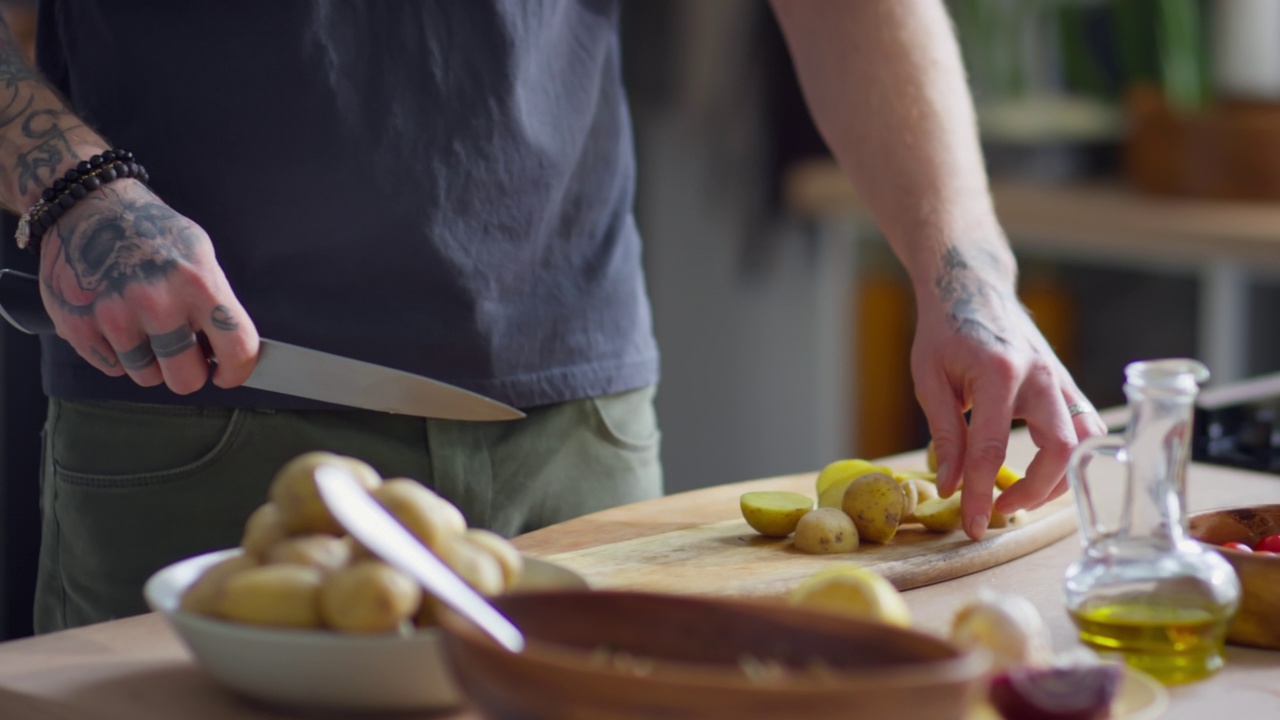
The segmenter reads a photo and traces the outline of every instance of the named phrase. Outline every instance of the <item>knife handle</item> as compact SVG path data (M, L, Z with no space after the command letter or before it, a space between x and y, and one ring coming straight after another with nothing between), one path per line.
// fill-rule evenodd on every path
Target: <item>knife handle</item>
M54 323L46 310L40 293L38 277L11 269L0 269L0 315L18 330L28 334L53 334L55 330Z

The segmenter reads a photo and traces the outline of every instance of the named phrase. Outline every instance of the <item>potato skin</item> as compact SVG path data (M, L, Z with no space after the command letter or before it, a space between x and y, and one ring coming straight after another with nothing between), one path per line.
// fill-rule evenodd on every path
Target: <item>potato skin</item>
M325 505L313 478L317 467L324 464L333 464L346 467L364 489L371 490L381 484L381 477L373 467L358 459L327 452L316 451L303 454L293 459L278 471L269 489L270 500L278 508L283 526L288 534L325 533L337 536L344 534L344 530Z
M394 478L387 480L371 491L371 495L412 534L427 547L435 550L445 538L460 535L468 528L465 517L453 504L416 480L405 478Z
M322 627L318 598L323 575L319 569L298 565L268 565L242 570L227 579L214 612L220 617L240 623L304 629Z
M817 508L804 515L800 520L795 530L794 545L800 551L812 554L826 554L852 552L858 548L859 540L857 529L851 518L841 510L834 508Z
M352 633L378 633L395 631L403 621L410 620L421 607L423 591L411 578L381 561L369 560L354 564L330 575L320 588L319 597L320 613L326 626L335 630Z
M950 532L960 529L962 522L960 493L958 492L947 498L940 498L923 502L918 505L914 514L916 519L929 530L937 532Z
M889 475L882 473L871 473L860 477L850 485L843 498L842 509L854 522L861 540L886 544L895 535L903 516L905 499L898 483Z

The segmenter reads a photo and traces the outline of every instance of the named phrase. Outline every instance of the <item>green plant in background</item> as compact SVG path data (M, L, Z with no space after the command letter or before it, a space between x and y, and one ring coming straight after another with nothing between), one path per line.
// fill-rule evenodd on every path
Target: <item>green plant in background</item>
M1004 101L1038 94L1055 93L1113 101L1131 84L1142 83L1157 85L1171 105L1187 111L1205 106L1212 98L1208 17L1212 0L948 0L976 97L988 101Z

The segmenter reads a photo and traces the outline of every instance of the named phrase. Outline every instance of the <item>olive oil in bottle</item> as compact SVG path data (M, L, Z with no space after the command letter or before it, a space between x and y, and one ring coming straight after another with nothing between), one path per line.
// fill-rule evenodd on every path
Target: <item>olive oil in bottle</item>
M1224 665L1223 651L1229 618L1220 608L1168 603L1149 597L1115 601L1076 609L1071 615L1083 642L1101 653L1118 652L1129 665L1149 674L1168 685L1192 682L1213 674Z

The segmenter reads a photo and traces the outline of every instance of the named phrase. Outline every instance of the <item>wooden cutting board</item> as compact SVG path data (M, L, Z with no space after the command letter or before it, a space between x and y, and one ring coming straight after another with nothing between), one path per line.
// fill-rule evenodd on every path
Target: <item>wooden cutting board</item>
M1013 560L1059 540L1076 531L1076 514L1070 493L1022 517L1011 527L990 531L981 542L973 542L961 531L943 534L926 531L920 525L904 525L887 545L864 543L853 554L811 555L794 550L790 539L772 539L758 535L741 518L671 527L662 522L664 504L679 513L678 494L648 503L656 532L543 557L580 573L594 587L708 595L782 597L804 579L833 564L854 563L873 568L902 590L952 579ZM812 475L778 478L765 483L753 483L752 490L788 490L813 495ZM736 506L737 495L719 500Z

